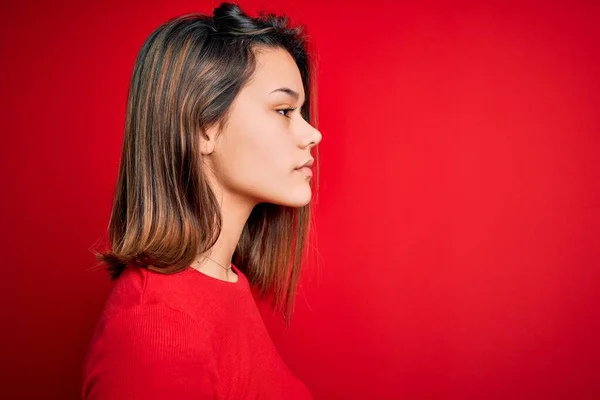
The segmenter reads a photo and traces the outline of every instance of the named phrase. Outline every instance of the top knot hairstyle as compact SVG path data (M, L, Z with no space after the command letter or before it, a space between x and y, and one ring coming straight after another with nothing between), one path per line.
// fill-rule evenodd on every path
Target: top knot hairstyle
M128 264L166 274L179 272L192 263L197 256L211 248L219 237L222 221L219 205L201 166L198 135L206 137L205 130L212 126L223 127L227 120L229 108L244 85L252 77L256 66L255 51L261 47L286 49L293 58L300 71L306 99L301 111L302 116L316 127L316 119L311 111L311 71L303 26L290 27L287 16L261 13L255 18L247 16L236 4L223 3L214 9L214 15L188 14L170 20L157 28L144 43L137 57L129 89L124 138L112 211L108 229L110 249L102 253L92 250L115 280ZM311 217L309 204L298 209L262 203L255 206L243 230L232 260L235 265L246 274L251 285L258 287L261 297L273 292L273 307L283 312L287 324L292 312L302 259L307 247Z

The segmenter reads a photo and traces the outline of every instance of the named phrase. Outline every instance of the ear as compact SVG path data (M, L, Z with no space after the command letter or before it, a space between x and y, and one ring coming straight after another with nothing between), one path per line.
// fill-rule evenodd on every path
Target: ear
M200 150L201 154L205 155L209 155L214 151L215 147L218 130L218 124L214 124L216 125L205 130L200 132Z

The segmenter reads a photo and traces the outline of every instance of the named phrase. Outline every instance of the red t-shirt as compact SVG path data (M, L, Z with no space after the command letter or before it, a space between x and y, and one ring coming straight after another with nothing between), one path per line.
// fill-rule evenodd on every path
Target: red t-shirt
M232 269L238 276L238 282L229 282L211 277L190 267L178 273L169 275L157 273L141 268L128 266L117 280L108 300L91 342L83 369L82 398L93 400L178 399L312 399L309 390L287 367L277 351L265 326L245 275L233 265Z

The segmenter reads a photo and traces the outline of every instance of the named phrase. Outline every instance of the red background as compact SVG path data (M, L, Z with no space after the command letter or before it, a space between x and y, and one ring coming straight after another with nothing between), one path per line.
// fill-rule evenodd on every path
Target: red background
M321 191L316 201L320 274L312 263L304 275L291 330L287 330L263 307L264 317L283 358L319 399L600 399L599 294L600 235L600 161L600 3L576 1L511 3L403 2L289 1L240 3L251 14L260 9L286 12L295 20L306 24L319 52L319 90L322 170ZM87 271L94 261L89 248L102 238L107 227L122 139L127 88L137 51L151 31L167 18L190 11L209 12L218 2L18 2L2 4L0 98L2 198L2 291L2 398L78 398L82 359L111 284L104 273Z

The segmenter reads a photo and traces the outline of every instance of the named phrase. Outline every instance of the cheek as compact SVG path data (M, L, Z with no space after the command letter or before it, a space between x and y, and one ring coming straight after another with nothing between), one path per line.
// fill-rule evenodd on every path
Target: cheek
M248 121L246 127L242 126L240 130L239 140L236 144L238 154L248 163L247 167L251 168L254 165L262 167L281 168L288 167L294 163L293 156L293 141L291 135L286 131L284 123L278 119L266 116L262 118Z
M275 176L287 173L292 167L294 161L291 158L292 155L290 143L284 136L276 134L270 134L263 132L250 139L244 149L239 149L243 156L245 167L258 173L264 176Z
M259 130L246 128L243 132L238 130L239 135L229 137L227 149L222 153L222 160L224 164L224 171L228 178L235 186L264 187L271 185L280 185L293 173L294 163L300 160L293 160L294 154L293 140L279 129L265 129Z

